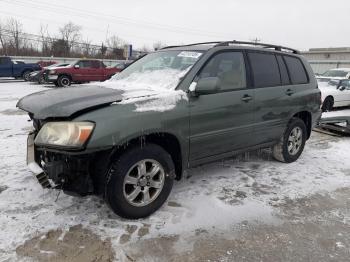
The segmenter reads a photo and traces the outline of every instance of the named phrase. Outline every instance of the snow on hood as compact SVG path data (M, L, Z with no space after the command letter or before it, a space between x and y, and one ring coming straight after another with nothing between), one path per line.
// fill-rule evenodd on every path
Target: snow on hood
M101 84L102 86L123 91L122 95L123 99L119 104L126 104L135 103L136 107L135 112L156 111L163 112L175 108L177 102L184 99L187 100L187 96L185 92L181 90L175 90L182 77L188 72L189 68L186 70L166 69L162 70L149 71L133 73L124 78L120 78L120 74L117 74L111 79Z

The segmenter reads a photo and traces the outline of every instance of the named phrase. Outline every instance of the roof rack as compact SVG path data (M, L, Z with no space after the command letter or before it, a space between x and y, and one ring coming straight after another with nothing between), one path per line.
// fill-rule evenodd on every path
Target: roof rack
M240 41L234 40L232 41L228 41L219 43L214 47L219 46L228 46L231 44L238 44L249 45L260 46L264 48L272 48L276 50L277 51L281 51L285 50L290 51L295 54L299 54L300 53L298 50L287 47L276 45L261 43L252 42L244 41Z
M203 42L190 44L184 45L168 46L161 48L161 50L170 48L181 47L185 47L199 45L211 44L215 44L214 47L221 46L228 46L231 44L238 44L258 46L265 48L272 48L276 50L277 51L281 51L285 50L290 51L295 54L299 54L300 53L298 50L287 47L276 45L261 43L252 42L246 41L240 41L234 40L232 41L221 41Z
M165 49L178 47L182 47L193 46L198 45L213 44L219 44L224 42L222 41L213 41L209 42L202 42L190 44L184 45L168 46L162 48L159 50Z

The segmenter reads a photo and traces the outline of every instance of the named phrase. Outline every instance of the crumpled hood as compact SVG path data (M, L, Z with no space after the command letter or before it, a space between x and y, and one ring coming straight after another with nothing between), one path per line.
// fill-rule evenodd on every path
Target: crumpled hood
M88 87L61 88L34 93L24 97L17 102L17 107L32 114L35 119L45 119L51 117L69 117L73 114L100 106L106 106L114 102L118 102L123 99L122 95L123 91L108 88L92 86Z

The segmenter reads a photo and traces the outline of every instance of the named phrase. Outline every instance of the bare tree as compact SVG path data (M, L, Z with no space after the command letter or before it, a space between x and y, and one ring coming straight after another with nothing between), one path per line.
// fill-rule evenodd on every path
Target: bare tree
M14 47L15 53L15 55L18 55L22 44L23 43L23 39L21 36L21 35L23 32L23 25L17 20L13 18L10 18L7 22L6 26L6 30L10 36L10 44L13 49Z
M88 56L92 55L92 49L91 40L89 40L88 38L85 40L83 40L82 49L83 49L83 53L85 57L90 57Z
M6 52L7 42L7 38L5 33L6 33L5 25L4 25L1 20L0 23L0 39L1 49L3 50L1 50L3 54L4 54L8 53Z
M63 26L64 27L59 28L59 31L61 35L62 40L65 41L68 45L68 50L66 50L68 56L72 48L75 44L81 37L81 26L75 24L71 22L68 23Z
M48 29L48 25L42 25L41 23L40 28L40 32L41 48L42 54L46 56L51 55L52 43L53 42L51 37L50 37Z
M113 48L123 48L126 43L127 42L122 39L114 35L110 37L109 37L106 42L107 42L108 47Z
M112 58L123 59L124 59L124 48L127 43L126 41L119 37L115 35L114 35L110 37L109 37L106 42L107 42L107 45L111 50L110 54Z

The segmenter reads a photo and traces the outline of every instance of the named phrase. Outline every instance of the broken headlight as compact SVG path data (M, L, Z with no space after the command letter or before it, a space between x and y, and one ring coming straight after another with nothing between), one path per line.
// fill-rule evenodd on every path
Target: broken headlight
M48 122L41 128L38 134L35 139L35 145L42 145L59 146L73 148L79 148L83 146L87 141L90 137L94 128L94 123L88 122Z

